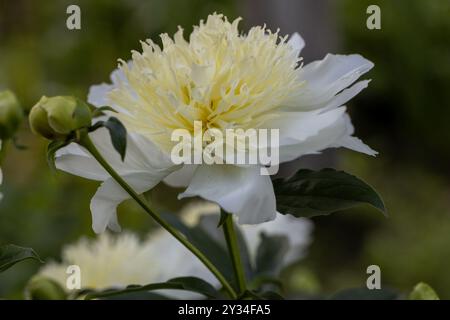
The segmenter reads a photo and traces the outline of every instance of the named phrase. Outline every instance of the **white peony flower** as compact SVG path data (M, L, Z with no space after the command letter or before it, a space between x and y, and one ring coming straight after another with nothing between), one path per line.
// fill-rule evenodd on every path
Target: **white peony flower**
M62 252L62 263L50 262L40 270L39 274L53 279L59 283L63 288L66 288L66 281L69 275L66 272L68 267L72 265L76 265L80 267L81 275L81 287L97 289L106 288L123 288L130 284L144 284L149 280L154 278L158 273L158 268L155 264L155 253L147 242L142 242L133 234L125 232L116 237L109 233L105 233L94 239L83 238L74 244L69 245L64 248Z
M94 289L121 288L131 284L145 285L151 283L164 282L175 277L190 276L200 277L219 288L219 283L209 270L191 253L187 250L168 233L161 229L151 233L145 241L140 241L135 235L125 232L119 235L114 236L109 233L103 233L95 239L90 239L83 238L76 243L63 248L61 263L51 262L45 266L39 271L39 275L51 278L65 288L68 275L65 270L71 265L79 265L81 272L81 287ZM290 249L282 267L304 256L306 246L310 243L310 235L312 228L312 223L308 220L279 215L275 220L255 226L242 226L241 230L247 241L251 258L254 259L259 241L260 232L264 232L268 235L284 235L289 239ZM202 215L221 212L216 204L198 203L185 208L181 215L186 224L196 224ZM175 296L179 296L179 292Z
M259 26L251 28L247 35L238 31L239 18L230 23L223 15L213 14L196 26L189 39L185 41L181 27L172 40L167 34L161 34L162 48L150 40L142 43L142 53L133 51L130 63L123 62L111 75L112 84L103 84L91 87L88 101L97 106L111 105L118 113L113 114L123 122L129 133L127 154L124 164L115 152L104 129L90 134L102 154L128 183L140 193L147 191L163 180L170 184L187 187L179 198L198 196L218 204L226 211L237 215L240 224L256 224L274 219L276 215L276 202L270 177L261 175L259 165L174 165L170 158L170 151L174 143L170 140L172 131L180 128L193 132L194 121L201 121L203 129L214 128L223 131L227 129L280 129L280 163L290 161L307 154L315 154L327 148L343 147L371 155L377 154L353 135L354 129L343 105L367 86L368 80L356 82L359 77L373 67L373 63L358 55L328 55L322 60L302 66L300 54L305 41L296 33L288 39ZM60 169L79 176L103 182L91 202L94 230L101 233L107 226L114 230L119 229L116 214L117 205L129 197L96 162L89 154L77 146L72 145L58 152L56 165Z

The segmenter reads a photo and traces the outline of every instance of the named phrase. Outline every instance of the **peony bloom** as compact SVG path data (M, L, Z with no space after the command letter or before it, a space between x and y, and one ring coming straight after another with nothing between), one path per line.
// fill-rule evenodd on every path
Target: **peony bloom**
M256 224L274 219L277 213L274 192L270 177L259 174L262 164L252 165L215 164L211 165L175 165L170 159L170 152L174 145L170 134L176 129L185 129L193 133L195 121L201 121L203 129L212 128L222 131L229 129L279 129L279 162L287 162L308 154L315 154L327 148L343 147L371 155L377 154L353 135L354 129L343 105L367 86L368 80L356 82L359 77L373 67L373 63L358 55L328 55L323 59L303 66L300 54L305 41L296 33L288 39L259 26L251 28L247 35L238 31L239 18L230 23L223 15L213 14L199 24L186 41L181 28L171 39L167 34L161 34L162 48L150 40L142 43L142 52L133 51L130 63L121 62L119 68L111 74L112 83L92 86L87 101L98 107L108 105L118 112L113 114L123 122L129 133L127 155L123 164L114 150L104 129L92 133L91 137L103 155L127 182L140 193L147 191L163 180L171 185L187 187L179 198L198 196L218 204L225 210L236 215L240 224ZM103 182L91 202L94 230L101 233L108 226L112 229L119 229L115 210L118 204L129 197L96 162L89 154L77 146L71 145L57 153L57 167L70 173Z
M150 283L163 282L176 277L187 276L193 276L201 278L219 287L218 281L200 261L180 244L168 233L161 229L151 233L145 241L140 241L135 235L125 232L114 237L109 233L104 233L95 239L89 240L85 238L63 249L61 263L52 262L48 264L39 271L39 275L53 279L65 288L68 275L65 270L71 265L79 265L81 272L81 287L94 289L121 288L131 284L145 285ZM288 216L278 215L274 221L254 226L243 226L241 230L247 241L251 258L255 259L260 233L264 232L268 235L286 235L291 245L281 268L303 256L306 247L309 243L312 226L311 222L305 219L298 219ZM196 224L202 215L221 212L216 204L198 203L185 208L181 215L187 224Z

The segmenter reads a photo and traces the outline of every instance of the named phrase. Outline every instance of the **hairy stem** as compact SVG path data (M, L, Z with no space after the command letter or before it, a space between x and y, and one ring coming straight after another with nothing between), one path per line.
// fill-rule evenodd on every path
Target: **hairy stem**
M233 222L232 215L224 212L222 213L226 215L225 221L223 225L224 234L226 241L229 253L231 258L236 279L237 280L240 293L241 294L246 291L246 283L244 270L242 264L241 257L238 244L237 237Z
M169 224L150 208L150 206L147 201L140 197L127 182L123 180L121 176L110 166L97 149L90 139L87 133L85 133L80 135L79 144L88 150L91 154L99 163L111 176L142 208L147 213L162 227L172 235L184 246L191 252L212 272L228 293L232 299L236 299L237 295L233 288L221 273L214 265L200 250L187 240L185 236Z

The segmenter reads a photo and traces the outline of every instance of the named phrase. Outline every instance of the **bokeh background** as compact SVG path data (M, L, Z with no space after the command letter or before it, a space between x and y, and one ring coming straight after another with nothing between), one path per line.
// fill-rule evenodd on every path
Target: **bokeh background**
M299 31L306 39L305 62L323 58L326 53L360 53L375 63L375 68L366 76L372 79L370 87L348 104L359 136L380 153L377 159L341 150L302 160L293 166L321 167L331 165L359 176L375 187L383 197L390 215L386 218L369 208L360 208L326 217L315 218L314 240L305 259L286 272L284 278L291 293L330 294L344 288L365 286L367 265L375 264L381 267L382 287L391 287L407 292L419 281L426 281L444 298L450 298L450 70L450 0L351 1L301 0L192 0L115 0L76 0L64 1L0 0L0 89L8 88L14 90L25 109L29 110L42 95L74 95L85 99L90 85L108 80L110 71L116 67L118 58L129 59L131 49L139 49L139 40L149 38L156 39L162 31L173 35L178 25L184 26L187 34L199 20L216 11L225 14L231 19L242 15L244 30L252 25L265 23L273 29L280 27L283 34ZM51 172L45 161L45 142L31 135L25 123L18 136L19 143L28 146L26 150L10 150L3 165L4 183L1 187L5 199L0 203L0 242L32 247L45 259L58 258L62 246L83 236L94 236L90 226L89 201L98 184L65 174ZM25 262L0 275L0 297L21 298L23 286L38 267L35 263ZM132 203L128 202L120 207L120 219L123 227L144 234L152 227L151 221ZM72 31L66 29L66 7L71 4L80 5L82 12L82 30ZM366 29L366 9L372 3L381 7L382 30ZM150 196L162 204L173 192L160 185Z

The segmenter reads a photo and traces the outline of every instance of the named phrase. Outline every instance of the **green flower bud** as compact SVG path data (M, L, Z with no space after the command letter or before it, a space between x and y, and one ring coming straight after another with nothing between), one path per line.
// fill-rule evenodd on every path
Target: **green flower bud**
M30 125L33 132L46 138L52 140L62 140L64 139L73 132L79 129L89 127L91 124L91 112L87 104L71 96L60 96L47 98L44 95L40 100L31 110L29 117Z
M40 276L36 276L31 279L26 288L26 295L28 299L35 300L65 300L67 297L67 295L63 288L55 281L49 278L44 277Z
M10 90L0 92L0 140L4 140L12 138L15 133L19 127L24 116L23 111L15 95Z
M409 300L440 300L439 297L432 287L431 288L428 284L421 282L415 286L413 290L410 294L409 296Z

